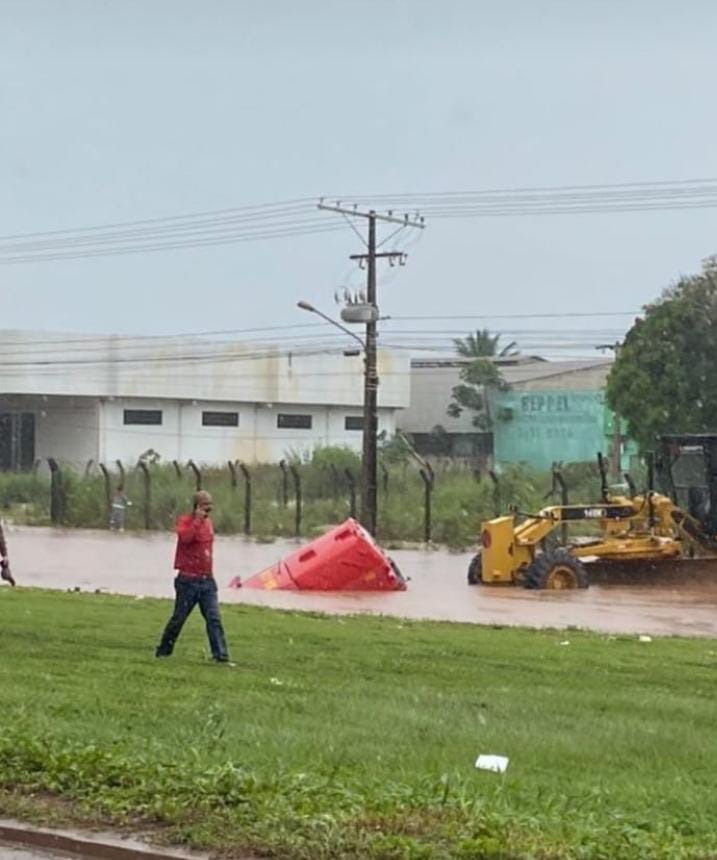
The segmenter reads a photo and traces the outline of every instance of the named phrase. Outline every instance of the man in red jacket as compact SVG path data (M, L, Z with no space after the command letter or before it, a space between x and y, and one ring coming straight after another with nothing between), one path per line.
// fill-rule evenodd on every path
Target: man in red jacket
M174 564L177 574L174 582L176 597L174 610L155 653L158 658L171 655L176 641L187 618L197 603L204 618L213 660L219 663L229 663L229 656L220 616L216 583L213 576L212 552L214 533L211 518L212 498L206 491L198 491L194 496L194 505L192 514L181 515L177 521L177 544Z

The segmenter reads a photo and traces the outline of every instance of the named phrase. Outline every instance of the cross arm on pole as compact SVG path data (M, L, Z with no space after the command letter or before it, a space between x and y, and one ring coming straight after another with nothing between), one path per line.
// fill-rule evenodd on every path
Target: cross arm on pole
M424 229L425 225L423 217L417 215L412 217L407 213L401 217L389 214L378 213L372 210L367 212L354 208L346 208L339 205L334 206L325 204L321 201L317 204L317 208L321 210L330 211L350 216L362 217L390 223L394 223Z
M398 258L408 256L403 252L396 251L392 252L384 252L376 253L372 256L375 258ZM364 260L369 258L370 254L353 254L348 256L350 260Z

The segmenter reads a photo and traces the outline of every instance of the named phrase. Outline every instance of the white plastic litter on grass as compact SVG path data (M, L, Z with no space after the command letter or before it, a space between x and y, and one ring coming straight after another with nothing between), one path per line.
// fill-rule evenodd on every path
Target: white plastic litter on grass
M648 635L640 635L639 637L639 641L642 642L652 642L652 638Z
M502 773L506 771L508 766L509 761L508 757L497 755L490 755L480 754L476 760L475 767L478 769L486 770L498 773Z

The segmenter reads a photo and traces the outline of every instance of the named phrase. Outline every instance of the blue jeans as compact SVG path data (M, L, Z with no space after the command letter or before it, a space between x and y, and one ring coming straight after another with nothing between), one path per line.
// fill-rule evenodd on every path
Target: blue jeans
M224 662L229 660L228 651L220 616L216 583L213 578L191 579L178 575L174 582L176 596L173 614L168 622L156 651L156 656L169 656L172 652L176 641L186 620L194 608L198 603L206 624L206 630L213 659Z

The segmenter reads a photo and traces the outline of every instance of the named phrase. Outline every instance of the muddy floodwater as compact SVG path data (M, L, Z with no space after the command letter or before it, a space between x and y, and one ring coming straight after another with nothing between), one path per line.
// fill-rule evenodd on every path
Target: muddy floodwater
M535 592L509 587L468 586L465 579L470 553L454 554L442 551L397 550L390 553L409 580L407 592L365 593L268 592L228 588L229 581L238 574L244 580L296 549L297 542L280 541L270 544L255 543L239 537L218 537L215 546L215 572L222 602L250 604L297 610L315 610L330 613L378 613L401 617L490 624L564 628L574 626L612 633L669 634L717 637L717 575L656 584L646 582L639 585L598 584L585 591ZM174 536L168 533L124 534L96 531L11 527L6 530L13 570L19 585L63 590L76 588L139 596L172 597Z

